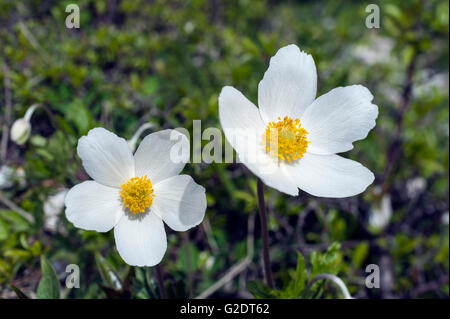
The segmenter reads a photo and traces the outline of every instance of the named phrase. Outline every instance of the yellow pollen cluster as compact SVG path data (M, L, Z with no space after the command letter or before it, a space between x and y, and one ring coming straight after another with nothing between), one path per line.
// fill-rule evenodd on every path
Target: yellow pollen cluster
M285 116L283 120L278 116L278 121L269 122L267 127L263 136L263 143L266 150L270 155L277 157L281 160L285 160L291 162L303 157L309 143L306 139L307 131L301 127L300 120L298 119L293 119L287 116Z
M150 179L146 175L141 177L134 177L130 179L126 184L121 185L121 189L120 194L123 199L124 205L134 214L140 213L144 213L147 208L149 208L153 201L154 193Z

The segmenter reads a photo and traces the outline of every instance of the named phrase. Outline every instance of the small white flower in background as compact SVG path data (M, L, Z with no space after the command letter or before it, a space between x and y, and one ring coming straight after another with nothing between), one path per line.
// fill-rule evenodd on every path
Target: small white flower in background
M200 252L198 257L199 263L199 265L202 265L202 269L204 267L205 269L210 270L211 270L214 265L215 260L214 256L210 255L208 252L204 251L203 251L201 252Z
M31 126L30 119L37 107L39 107L39 104L35 104L30 106L26 112L23 118L19 118L12 124L10 136L12 141L19 145L23 145L28 139L30 135L31 131Z
M94 180L81 183L71 188L65 199L67 219L81 229L106 232L114 228L114 234L117 250L127 264L139 266L154 266L161 261L167 248L167 241L163 221L175 231L185 231L201 223L205 215L206 205L205 189L199 185L188 175L178 175L185 166L185 162L174 163L170 156L170 150L181 139L188 143L187 137L174 130L165 130L150 134L144 138L133 156L126 140L102 128L95 128L79 139L77 150L86 171Z
M391 200L390 196L386 194L382 197L381 202L370 211L369 220L369 227L370 227L376 230L381 230L388 226L392 216L392 207Z
M128 144L132 152L134 152L136 148L136 144L139 138L145 130L146 130L153 127L153 124L151 123L144 123L144 124L140 126L131 139L127 141Z
M59 216L61 212L64 207L64 200L69 189L65 188L60 190L56 193L48 197L43 206L44 216L45 216L44 223L45 228L52 232L57 232L57 224L59 220Z
M366 167L355 161L344 158L335 154L352 150L354 141L364 139L374 126L378 113L378 107L371 103L373 96L365 86L357 85L336 88L316 99L317 81L316 69L313 58L299 49L296 45L289 45L280 49L270 61L270 65L258 87L258 108L236 89L228 86L223 88L219 98L219 115L221 124L227 139L236 151L240 160L267 185L292 196L298 195L298 188L316 196L341 198L356 195L364 191L374 181L374 175ZM251 160L248 155L257 159L257 163Z
M6 165L4 165L0 167L0 189L4 189L13 186L14 183L13 182L14 169L10 166Z
M425 189L427 185L427 182L425 178L421 177L416 177L407 181L406 186L406 192L409 198L415 198L422 193Z
M442 91L447 91L449 86L449 72L441 72L437 73L433 70L428 69L424 69L419 71L417 76L418 78L417 85L414 86L414 90L412 92L414 98L420 98L425 96L429 96L434 94L433 90Z
M15 168L8 165L4 165L0 167L0 189L4 189L12 187L16 181L20 185L18 186L24 187L25 185L25 172L23 168L19 167Z
M195 29L195 24L191 21L189 21L185 23L184 27L184 31L188 34L192 33Z
M391 38L373 35L369 41L367 45L360 45L356 46L352 52L352 55L363 62L368 65L373 65L379 63L388 63L393 60L392 51L394 47L395 43Z
M448 226L449 224L449 212L447 212L443 214L441 218L441 221L443 224Z

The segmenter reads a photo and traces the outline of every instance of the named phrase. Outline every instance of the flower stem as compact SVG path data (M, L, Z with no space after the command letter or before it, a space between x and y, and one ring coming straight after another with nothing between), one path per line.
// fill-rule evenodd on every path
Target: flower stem
M186 231L182 233L182 235L185 249L186 263L186 267L188 286L188 297L192 299L193 288L192 267L191 254L189 244L189 231Z
M148 122L146 122L139 127L133 136L128 142L129 146L133 153L134 152L136 148L136 144L138 139L144 131L153 127L153 124Z
M341 291L345 299L353 299L353 298L350 294L347 287L343 281L338 277L335 275L326 273L322 273L317 275L309 282L307 289L310 289L315 282L319 280L329 280L336 284L339 288Z
M267 221L265 205L262 181L257 177L257 191L259 210L261 226L261 233L263 244L263 252L264 270L267 284L270 289L274 289L272 274L270 267L270 260L269 251L268 236Z
M32 105L31 105L27 110L24 116L24 119L28 122L30 122L32 116L34 112L37 108L41 106L41 104L40 103L36 103Z
M159 264L155 266L155 271L158 284L162 299L167 299L167 294L166 289L164 283L163 277L162 270Z

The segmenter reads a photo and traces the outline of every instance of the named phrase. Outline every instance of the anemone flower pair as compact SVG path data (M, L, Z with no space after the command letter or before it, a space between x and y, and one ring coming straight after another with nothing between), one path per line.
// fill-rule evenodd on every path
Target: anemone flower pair
M378 114L378 107L372 103L373 97L367 88L357 85L336 88L316 99L317 83L317 73L313 58L292 44L282 48L271 58L269 67L258 87L258 108L236 89L228 86L223 88L219 98L219 118L226 137L236 151L241 162L245 165L268 186L293 196L298 195L298 188L315 196L341 198L355 195L364 191L374 181L374 175L365 167L359 163L335 154L350 151L353 147L353 142L365 138L374 125Z
M206 207L205 188L195 183L189 175L179 175L185 165L185 161L171 159L171 149L178 142L188 143L187 137L174 130L165 130L150 134L144 138L133 156L126 140L102 128L95 128L79 140L77 150L86 171L94 180L84 182L73 187L68 193L65 199L67 219L77 227L86 230L94 230L100 232L106 232L114 228L114 236L118 252L127 264L139 266L154 266L161 261L167 248L166 234L163 222L176 231L185 231L199 224L204 218Z

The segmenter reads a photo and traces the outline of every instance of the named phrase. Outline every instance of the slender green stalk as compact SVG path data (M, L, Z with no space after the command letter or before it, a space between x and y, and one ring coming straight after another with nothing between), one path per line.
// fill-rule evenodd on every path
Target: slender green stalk
M271 270L270 265L269 246L268 241L267 216L266 215L265 202L264 198L263 185L262 181L258 177L257 182L257 191L259 211L260 216L261 228L261 233L263 244L263 251L264 271L268 287L271 289L274 289L273 279Z
M162 270L160 264L159 264L155 266L155 271L158 284L162 299L167 299L167 294L166 289L164 283Z
M188 283L188 294L189 298L192 298L193 290L192 266L191 255L189 244L189 231L187 231L182 234L185 248L186 264L186 268Z

